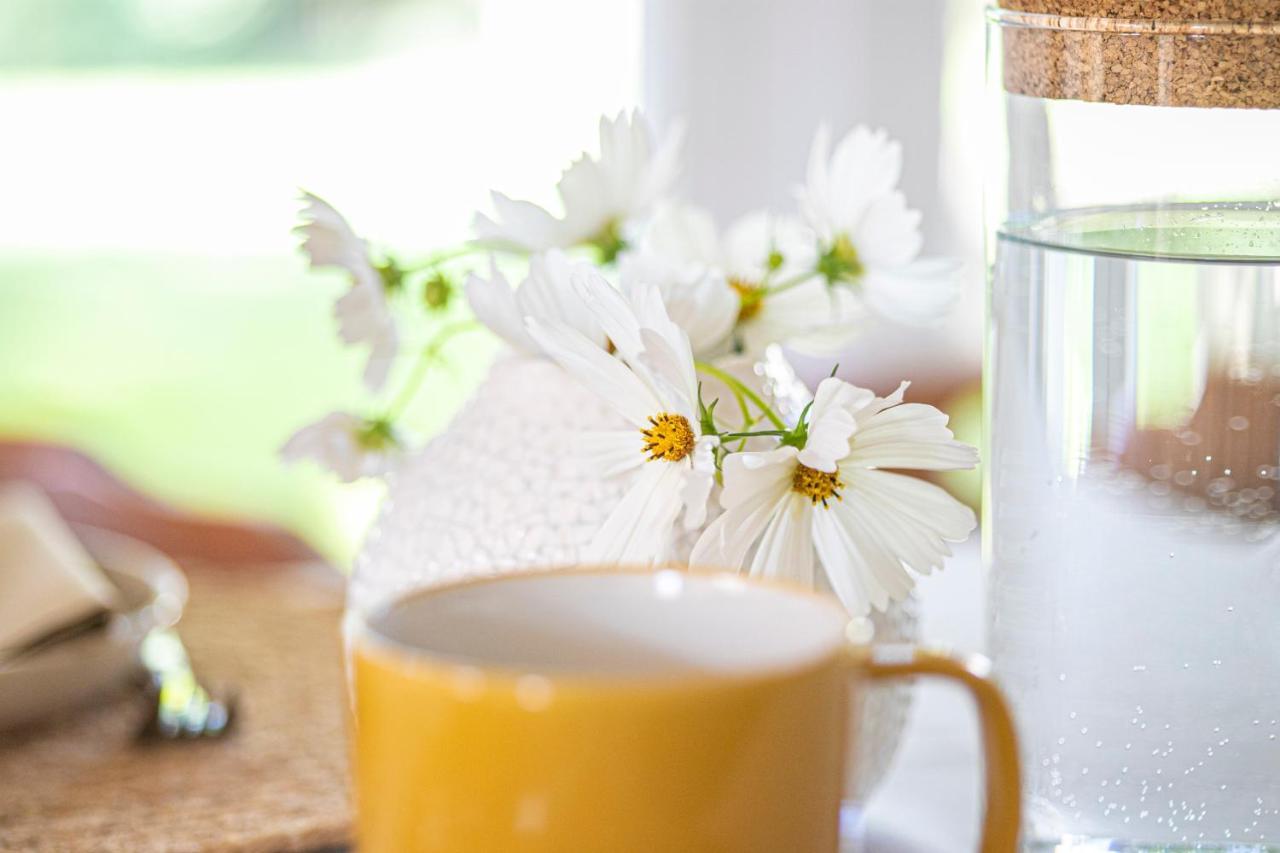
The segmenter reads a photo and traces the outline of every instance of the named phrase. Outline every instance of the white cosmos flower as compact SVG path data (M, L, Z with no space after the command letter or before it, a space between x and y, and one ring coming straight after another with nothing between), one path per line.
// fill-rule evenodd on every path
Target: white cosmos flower
M922 243L919 212L908 208L903 193L897 189L902 169L901 146L882 130L854 127L831 151L829 129L824 125L818 129L810 154L805 185L799 189L800 210L817 235L819 247L818 269L832 286L850 288L861 294L866 308L896 321L916 325L935 324L951 309L959 296L958 264L942 260L918 261Z
M693 205L668 203L659 207L634 249L623 255L620 266L624 291L633 283L653 283L661 289L673 319L689 332L697 354L707 355L726 348L731 339L737 349L757 355L772 343L802 343L815 330L848 322L858 309L851 294L830 290L816 272L816 239L812 231L796 219L760 211L741 217L720 234L708 212ZM775 293L768 289L781 283L788 284Z
M575 275L574 286L618 350L615 358L564 322L529 317L528 331L546 353L587 388L613 407L630 425L625 430L591 433L584 450L598 460L603 476L630 474L633 482L586 550L584 561L607 563L645 563L665 558L672 542L675 524L683 509L686 529L702 526L714 477L714 436L702 436L698 415L696 374L688 335L668 317L658 289L639 286L626 298L593 271Z
M335 302L334 311L341 339L349 345L369 345L369 355L363 375L366 386L375 392L384 385L398 348L398 331L387 301L382 276L370 260L367 242L356 235L347 222L331 205L313 194L303 193L304 206L301 224L293 230L303 237L302 249L308 257L312 268L333 267L345 270L351 277L351 288Z
M333 412L316 422L302 428L291 437L281 449L280 454L283 459L292 462L309 459L334 472L344 481L350 482L360 478L382 476L392 468L399 453L399 445L389 425L382 421L364 419L348 413Z
M658 288L671 319L688 334L694 352L700 356L713 355L726 345L737 318L740 303L718 263L718 235L710 215L699 208L682 204L663 204L655 214L635 249L625 252L619 259L620 284L624 293L633 293L637 288L653 286Z
M732 454L724 462L723 514L708 526L689 559L693 567L746 569L750 575L780 577L807 585L815 583L814 560L815 551L830 585L851 614L858 617L902 599L915 585L911 571L927 575L951 554L947 543L965 540L977 523L972 511L936 485L885 469L947 470L973 467L977 461L977 449L954 440L946 415L929 405L901 403L906 383L886 399L831 377L820 384L809 417L805 447L782 446L769 451Z
M588 263L570 261L560 250L551 250L534 256L530 262L527 276L518 288L513 288L491 258L489 279L470 274L465 285L468 301L477 318L492 331L518 350L531 355L539 355L543 352L525 328L525 318L530 316L545 320L557 320L565 323L599 347L604 348L607 343L603 330L582 300L573 289L572 278L574 274L592 270Z
M513 200L498 192L492 194L495 217L477 213L473 226L479 241L496 247L532 251L589 244L596 246L606 262L614 260L634 224L648 215L659 199L668 191L677 174L680 132L670 132L659 142L642 114L637 111L599 119L599 156L584 153L565 170L557 186L565 213L559 218L531 202Z

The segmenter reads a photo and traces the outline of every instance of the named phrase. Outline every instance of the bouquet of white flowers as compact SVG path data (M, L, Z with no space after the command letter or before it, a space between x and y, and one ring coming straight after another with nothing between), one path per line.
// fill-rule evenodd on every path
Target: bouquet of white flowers
M414 368L379 417L335 413L297 433L283 449L287 458L315 457L347 479L387 472L401 448L395 417L417 390L444 341L476 325L458 320L453 298L463 290L474 318L525 357L548 360L613 412L616 428L587 431L573 450L602 478L622 483L621 495L579 553L583 561L638 564L670 559L676 538L693 534L696 543L684 557L692 567L732 568L814 584L820 576L855 618L907 596L915 573L932 572L975 527L974 513L934 484L898 471L968 469L977 463L977 450L954 439L945 415L930 405L904 402L905 382L887 398L830 376L799 412L785 412L728 366L778 345L814 353L835 353L880 317L922 327L938 322L957 300L957 269L946 261L920 259L919 217L898 189L901 149L882 132L858 127L832 147L826 129L819 129L798 195L798 215L756 212L720 231L706 211L668 197L678 164L679 134L659 140L636 112L600 120L599 155L582 154L559 181L561 214L494 192L492 214L475 216L475 241L410 268L372 250L329 204L308 194L301 232L312 266L338 266L350 274L351 286L335 305L342 340L369 349L365 380L373 390L383 389L401 340L393 302L413 293L431 331ZM523 260L525 277L514 287L503 272ZM471 269L478 253L490 256L481 271Z

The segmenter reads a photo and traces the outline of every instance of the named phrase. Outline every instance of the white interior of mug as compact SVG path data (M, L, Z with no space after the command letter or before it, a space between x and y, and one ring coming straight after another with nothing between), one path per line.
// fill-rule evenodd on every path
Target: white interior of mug
M616 572L566 572L517 575L415 593L388 605L367 620L371 638L424 658L479 667L527 672L621 677L683 675L702 673L741 675L799 667L831 656L843 641L847 617L833 601L802 591L758 584L730 575L693 575L670 569L646 573Z

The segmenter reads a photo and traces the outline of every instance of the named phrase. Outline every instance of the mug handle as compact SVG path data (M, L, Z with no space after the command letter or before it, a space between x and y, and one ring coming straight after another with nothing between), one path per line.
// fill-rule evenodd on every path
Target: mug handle
M931 676L957 683L965 688L975 701L981 724L985 765L985 806L980 853L1013 853L1017 848L1021 816L1020 773L1016 735L1009 710L999 690L990 677L991 662L982 656L974 655L960 657L943 652L906 646L850 646L848 653L855 676L872 682L919 676Z

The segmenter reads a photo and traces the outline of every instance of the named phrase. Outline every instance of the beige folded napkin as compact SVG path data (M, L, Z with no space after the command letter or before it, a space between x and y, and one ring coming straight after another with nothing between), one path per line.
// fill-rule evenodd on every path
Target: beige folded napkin
M79 541L43 491L25 481L0 482L0 657L114 606L118 593Z

